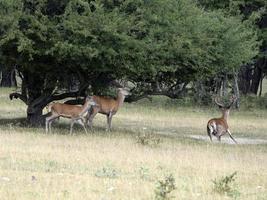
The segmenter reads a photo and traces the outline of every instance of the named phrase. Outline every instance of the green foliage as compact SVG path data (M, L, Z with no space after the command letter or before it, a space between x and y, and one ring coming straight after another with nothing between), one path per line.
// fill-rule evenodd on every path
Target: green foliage
M212 181L214 185L213 190L213 191L217 193L226 195L232 197L236 197L240 195L240 194L237 189L235 189L233 185L235 181L235 177L237 173L236 171L228 176L222 177L220 179L216 179Z
M170 193L174 190L176 189L175 182L175 180L172 174L170 174L163 179L165 180L159 180L156 185L155 194L155 199L158 200L166 200L174 198L175 197L170 196Z
M266 109L267 107L267 92L264 96L260 97L259 97L255 95L250 95L242 96L241 99L241 109L248 110L262 109Z
M243 19L247 23L251 23L249 24L253 25L258 28L258 36L261 41L262 39L262 48L264 52L264 48L266 46L267 38L265 33L266 25L266 18L264 22L264 17L266 17L267 13L267 1L265 0L229 0L225 1L215 0L209 1L211 0L198 0L199 5L200 5L209 10L219 10L223 12L227 15L234 16L238 16ZM266 52L262 54L264 54L264 56L266 56Z
M23 74L25 90L24 94L26 101L31 103L38 100L41 96L48 96L57 92L57 88L64 89L68 88L68 80L75 75L79 81L79 89L84 91L84 87L88 86L93 92L101 94L102 88L107 86L108 82L105 78L112 80L124 79L131 82L137 95L143 94L147 91L151 92L157 88L157 92L167 91L163 94L173 93L172 97L177 97L180 84L186 83L198 79L212 76L220 72L237 70L241 65L250 61L258 52L259 44L257 34L252 25L243 21L239 16L229 16L220 11L206 11L202 9L192 0L155 0L151 1L143 0L118 0L114 1L100 0L66 0L62 1L50 0L3 0L0 5L4 8L0 12L0 61L5 65L17 65L19 71Z
M101 72L107 71L120 77L127 76L137 80L142 73L142 79L155 76L158 71L164 71L187 70L188 72L212 70L212 67L216 67L235 68L248 61L256 52L255 33L247 27L237 18L228 18L219 13L206 13L202 11L191 1L174 1L170 0L164 1L118 1L112 5L111 1L63 1L57 9L50 2L40 0L33 3L29 1L18 1L15 11L11 9L13 5L9 3L5 6L10 8L6 13L2 14L4 22L8 18L13 17L13 22L16 26L16 36L10 26L10 31L2 35L1 43L12 43L19 57L22 65L31 68L40 69L42 65L47 71L54 67L61 68L58 64L64 63L64 68L90 70ZM38 67L29 65L30 62L38 62ZM46 58L50 60L49 64L43 63Z

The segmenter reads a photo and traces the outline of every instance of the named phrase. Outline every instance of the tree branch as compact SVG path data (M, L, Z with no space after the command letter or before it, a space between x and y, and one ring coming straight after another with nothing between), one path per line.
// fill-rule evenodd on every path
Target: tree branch
M147 94L142 94L144 95L135 96L133 95L126 97L125 102L131 103L145 98L150 99L148 100L152 101L152 97L151 97Z
M9 96L10 100L13 100L13 98L18 99L18 98L23 101L27 106L28 104L27 97L19 93L18 93L14 92L16 93L11 93Z
M187 83L184 83L182 87L178 90L178 88L176 89L173 88L179 84L173 85L170 89L166 90L161 90L157 88L151 89L142 90L140 95L134 95L134 93L133 91L132 93L133 95L129 96L125 99L125 102L130 102L128 103L134 102L140 100L144 98L149 98L147 99L151 100L153 99L149 96L161 95L166 96L173 99L181 97L183 93L184 93L186 89Z

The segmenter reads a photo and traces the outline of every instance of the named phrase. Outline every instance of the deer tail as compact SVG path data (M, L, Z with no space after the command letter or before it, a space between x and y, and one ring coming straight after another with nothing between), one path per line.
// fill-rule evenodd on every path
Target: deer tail
M209 123L207 125L207 133L211 141L212 141L212 134L214 130L213 131L214 127Z
M51 107L53 106L54 102L50 102L52 103L47 104L46 109L48 113L51 112Z

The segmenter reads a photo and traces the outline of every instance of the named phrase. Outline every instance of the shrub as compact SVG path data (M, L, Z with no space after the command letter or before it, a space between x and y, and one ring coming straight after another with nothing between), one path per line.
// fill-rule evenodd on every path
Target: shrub
M143 134L139 134L137 137L137 143L144 145L154 146L158 146L161 142L162 141L161 138L160 138L154 134L150 133L145 133Z
M227 176L222 177L218 179L216 179L212 181L214 185L213 186L213 191L217 193L226 195L232 197L236 197L240 195L239 191L235 188L234 181L235 183L235 177L237 173L238 172L235 172Z
M176 189L175 182L175 180L172 174L170 174L163 179L165 180L158 180L156 184L155 195L155 199L158 200L167 200L175 197L171 196L170 197L170 193L174 190Z

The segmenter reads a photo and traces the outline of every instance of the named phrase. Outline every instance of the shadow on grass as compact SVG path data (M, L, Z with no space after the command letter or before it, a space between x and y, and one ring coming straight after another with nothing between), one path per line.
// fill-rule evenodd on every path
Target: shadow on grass
M29 125L27 121L27 119L22 117L23 118L0 118L0 128L3 130L10 130L11 128L17 130L18 132L22 129L35 132L38 133L45 133L45 126L34 127ZM64 120L62 123L57 120L52 123L52 133L50 134L68 135L70 130L70 123ZM73 128L73 134L77 135L81 135L85 134L85 132L83 128L79 124L75 124ZM104 127L94 127L93 131L91 131L88 127L87 130L88 134L93 133L104 133L106 132Z
M26 118L3 118L1 119L0 120L0 126L5 126L7 127L11 125L13 126L22 127L29 127L29 124L28 126Z
M118 126L114 125L111 132L106 131L106 125L94 125L92 130L87 127L87 133L102 137L121 137L122 135L132 137L136 137L143 134L154 134L158 136L163 139L170 139L183 141L185 143L198 143L203 144L203 141L195 141L189 138L174 134L167 130L166 133L162 133L162 130L155 130L154 131L152 127L148 127L146 131L137 126L121 125ZM22 130L32 132L38 134L42 133L45 134L45 127L33 127L28 124L26 118L2 118L0 121L0 129L5 130L15 129L18 133ZM69 135L70 127L70 123L66 120L59 121L57 120L52 123L52 130L51 135L55 134L60 135ZM73 135L87 135L83 129L79 124L75 124L73 128Z

